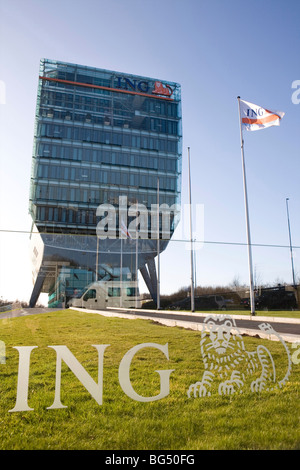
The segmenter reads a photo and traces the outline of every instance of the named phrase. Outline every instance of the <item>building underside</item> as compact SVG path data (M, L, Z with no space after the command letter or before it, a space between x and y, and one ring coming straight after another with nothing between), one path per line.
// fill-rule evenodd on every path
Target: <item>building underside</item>
M146 239L101 239L97 241L97 236L86 235L52 234L40 234L34 231L31 236L31 249L33 265L33 277L34 285L29 304L32 309L35 305L41 293L50 293L58 289L57 283L60 275L65 268L78 273L78 269L89 273L79 288L84 289L93 280L111 279L122 280L126 279L137 280L136 266L141 274L153 300L157 304L157 275L155 261L157 254L157 241ZM159 252L165 251L168 241L161 240L159 244ZM69 290L64 301L67 302L74 294L75 288Z

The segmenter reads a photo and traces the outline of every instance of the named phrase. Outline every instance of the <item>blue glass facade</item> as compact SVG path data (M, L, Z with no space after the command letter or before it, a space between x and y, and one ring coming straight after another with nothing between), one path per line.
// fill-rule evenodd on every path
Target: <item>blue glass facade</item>
M180 84L44 59L40 63L30 194L30 212L35 226L43 241L43 256L36 271L40 279L36 279L31 304L35 303L39 291L49 291L48 267L55 264L58 273L62 263L100 272L105 264L117 266L119 257L113 261L113 253L120 253L119 240L105 240L98 246L101 261L95 269L97 208L101 204L107 203L117 207L120 196L126 196L128 205L142 204L150 210L152 204L157 204L157 185L159 179L159 203L171 206L180 203L181 167L181 91ZM153 269L154 245L144 240L139 242L139 269L143 272L148 259ZM124 264L132 264L131 258L126 259L126 253L131 256L135 248L128 243L124 247ZM175 229L176 221L173 217L171 231ZM162 243L161 250L167 245Z

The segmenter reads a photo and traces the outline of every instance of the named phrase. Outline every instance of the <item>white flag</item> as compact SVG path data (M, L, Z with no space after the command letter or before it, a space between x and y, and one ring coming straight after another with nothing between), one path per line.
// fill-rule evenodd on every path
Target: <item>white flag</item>
M266 128L272 126L278 126L285 113L280 111L271 111L266 109L262 107L246 101L240 100L240 108L242 129L253 131Z

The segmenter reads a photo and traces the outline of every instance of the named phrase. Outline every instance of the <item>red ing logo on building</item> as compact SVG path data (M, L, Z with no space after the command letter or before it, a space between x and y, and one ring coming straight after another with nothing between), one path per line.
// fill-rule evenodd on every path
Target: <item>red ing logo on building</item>
M151 92L154 94L166 96L171 97L172 93L173 95L173 91L172 89L169 85L165 85L161 82L160 81L156 81L154 84L154 90Z

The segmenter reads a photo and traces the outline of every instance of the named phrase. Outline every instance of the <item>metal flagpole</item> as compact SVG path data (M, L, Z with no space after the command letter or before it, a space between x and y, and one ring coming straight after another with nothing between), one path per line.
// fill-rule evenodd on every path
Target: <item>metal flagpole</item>
M99 238L97 234L97 241L96 254L96 258L95 275L95 280L98 281L98 258L99 254L98 256L99 250Z
M296 285L294 269L293 257L292 244L291 233L290 224L289 211L288 204L289 198L286 198L286 203L287 217L288 223L289 237L290 247L291 263L292 269L293 285L294 289L296 289Z
M190 147L188 147L188 162L189 182L189 195L190 215L190 233L191 253L191 310L193 313L195 309L194 304L194 278L193 257L193 249L192 228L192 210L191 189L191 182L190 161Z
M123 288L122 290L123 284L123 272L122 274L123 268L123 243L122 232L120 231L121 242L120 259L120 307L122 307L122 296Z
M244 152L244 142L243 138L241 117L240 104L240 97L238 96L239 111L240 129L241 145L242 167L243 172L244 192L245 206L246 218L247 238L248 254L249 270L250 292L250 297L251 315L255 315L255 307L254 290L253 275L252 252L251 245L250 226L249 215L248 202L247 189L246 174Z
M136 303L136 308L138 308L138 274L138 236L137 223L136 226L136 300L135 305ZM137 206L138 208L138 203Z
M160 307L160 236L159 215L159 178L157 178L157 308L159 311Z
M197 297L197 262L196 255L196 251L194 248L194 295L195 293ZM195 240L196 242L196 239Z

